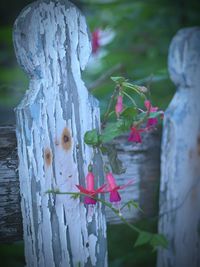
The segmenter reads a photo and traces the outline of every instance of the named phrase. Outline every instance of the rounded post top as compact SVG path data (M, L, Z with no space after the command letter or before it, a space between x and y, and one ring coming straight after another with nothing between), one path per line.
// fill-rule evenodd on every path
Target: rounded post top
M194 27L190 28L180 29L172 40L169 51L168 59L168 63L169 73L172 80L175 84L177 86L185 88L189 88L193 86L197 83L200 78L200 27Z
M89 39L87 27L85 20L78 8L68 1L60 0L39 0L32 3L24 8L16 20L14 26L13 37L16 55L19 63L25 71L30 77L40 79L47 76L50 71L53 73L52 69L66 69L66 66L70 67L72 65L71 61L78 63L79 67L78 69L84 69L86 65L91 52L91 45Z

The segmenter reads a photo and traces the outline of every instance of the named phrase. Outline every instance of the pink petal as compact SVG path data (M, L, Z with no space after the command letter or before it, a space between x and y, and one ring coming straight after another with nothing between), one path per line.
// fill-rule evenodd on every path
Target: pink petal
M75 186L79 189L81 193L86 194L91 194L91 192L79 185L77 185Z
M138 130L134 127L132 127L131 130L131 132L129 136L128 141L132 142L141 143L142 141L140 134L140 132L144 131L142 129Z
M117 99L117 102L115 107L115 111L117 115L117 116L122 112L123 108L123 99L121 95L119 95Z
M156 112L158 109L158 107L151 107L150 112Z
M96 204L97 201L94 199L90 197L86 196L84 198L84 203L88 205L91 204Z
M95 53L93 54L97 53L98 49L99 51L100 45L100 41L99 43L100 37L100 31L101 30L97 29L92 33L92 53Z
M113 190L117 185L115 181L115 179L112 174L113 173L107 173L106 176L106 178L108 182L110 189Z
M110 202L117 202L121 201L121 199L120 195L117 190L113 190L115 191L111 191L110 194Z
M103 190L106 186L106 184L103 185L97 189L95 190L95 194L101 193L105 193L105 191Z
M151 107L151 102L149 100L145 100L144 104L148 111L150 111Z
M156 118L149 118L147 121L147 127L151 127L156 125L158 123L158 119Z
M124 185L120 186L119 187L120 190L125 188L130 185L133 184L134 180L130 180L129 182Z
M92 191L94 191L94 174L92 172L88 172L87 176L86 176L87 190Z

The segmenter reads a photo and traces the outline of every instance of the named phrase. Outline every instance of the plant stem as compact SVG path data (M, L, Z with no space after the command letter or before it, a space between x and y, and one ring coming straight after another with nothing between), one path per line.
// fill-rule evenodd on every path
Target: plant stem
M123 222L130 228L136 232L139 233L142 231L135 226L131 224L121 215L117 209L113 208L113 206L111 204L100 198L92 197L94 196L89 196L90 197L95 200L103 204L112 210L121 220ZM89 194L85 194L80 192L64 192L49 190L46 193L64 194L75 196L75 197L83 195L84 196L88 196L88 195Z
M117 85L112 95L111 96L110 100L108 104L107 109L104 115L102 120L101 127L104 128L107 120L109 116L110 110L112 106L114 100L117 93L120 89L120 87L121 86Z
M126 95L131 101L136 108L137 106L135 102L131 96L127 93L123 91L122 90L122 94Z

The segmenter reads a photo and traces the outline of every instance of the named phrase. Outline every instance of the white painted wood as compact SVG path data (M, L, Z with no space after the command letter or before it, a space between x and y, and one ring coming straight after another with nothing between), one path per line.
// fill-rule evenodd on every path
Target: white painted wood
M29 89L16 110L20 185L25 247L25 254L27 265L31 267L106 266L107 259L106 244L106 226L105 217L101 205L98 203L92 219L87 217L87 209L79 199L75 200L66 195L45 194L48 189L59 189L63 191L73 192L77 191L75 185L80 184L84 185L87 166L91 160L93 151L89 147L84 145L83 138L85 132L95 127L99 128L99 111L97 101L89 94L81 78L81 72L87 63L91 49L85 19L76 7L67 1L40 0L29 5L21 13L14 24L14 42L17 59L21 66L30 77ZM102 183L102 160L97 152L95 156L97 186Z
M186 29L180 30L174 38L171 44L169 54L169 72L172 80L177 87L177 91L165 114L162 147L162 157L160 195L160 211L159 232L165 234L169 242L169 249L159 251L158 256L158 267L200 267L200 107L199 103L200 95L200 27L195 27Z

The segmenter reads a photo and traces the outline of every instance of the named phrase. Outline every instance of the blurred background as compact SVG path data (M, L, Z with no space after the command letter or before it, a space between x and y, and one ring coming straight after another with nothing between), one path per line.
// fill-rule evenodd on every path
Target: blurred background
M92 54L87 68L83 74L83 78L91 93L97 97L100 101L101 115L105 110L107 103L114 88L109 76L123 76L137 84L146 86L150 88L150 98L155 106L165 109L168 105L174 93L175 89L169 78L167 68L167 57L170 41L179 29L187 27L200 25L200 2L195 0L88 0L73 1L82 11L85 15L88 23L91 34L92 48ZM32 2L27 0L20 0L14 1L9 0L0 2L0 122L1 125L15 124L14 108L18 105L28 87L28 78L18 66L15 58L12 40L12 29L14 21L23 7ZM133 245L135 237L125 226L118 225L114 226L108 226L109 267L138 267L142 266L151 267L155 266L156 258L156 253L146 246L135 249ZM5 244L0 246L0 261L5 263L1 266L16 267L24 266L23 249L23 242L19 242L11 245ZM144 229L156 231L157 218L151 218L147 221L142 221L137 223Z

